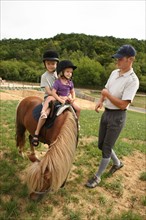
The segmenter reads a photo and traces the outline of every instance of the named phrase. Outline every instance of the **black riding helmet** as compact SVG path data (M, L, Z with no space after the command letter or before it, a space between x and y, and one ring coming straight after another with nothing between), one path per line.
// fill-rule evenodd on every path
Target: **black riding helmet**
M68 68L72 68L74 71L77 67L78 66L74 66L74 65L71 61L67 60L62 60L64 61L60 61L57 67L57 74L58 74L64 70L64 69Z
M43 54L43 62L47 61L45 60L51 61L55 61L59 62L59 58L58 55L55 51L49 50L47 51Z

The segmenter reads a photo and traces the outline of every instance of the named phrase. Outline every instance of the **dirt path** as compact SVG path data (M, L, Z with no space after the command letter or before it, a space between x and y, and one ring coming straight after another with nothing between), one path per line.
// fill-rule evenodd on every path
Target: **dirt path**
M3 100L21 100L25 97L30 96L38 96L42 98L44 93L40 91L32 90L4 90L4 92L1 92L0 95L0 99ZM94 103L90 101L77 98L77 102L82 109L87 109L94 110L95 107L95 103Z

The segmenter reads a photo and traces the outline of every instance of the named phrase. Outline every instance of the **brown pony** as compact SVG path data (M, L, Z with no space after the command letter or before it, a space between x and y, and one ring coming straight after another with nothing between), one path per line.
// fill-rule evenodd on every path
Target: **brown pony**
M39 140L40 142L48 144L48 150L44 156L40 161L35 155L35 151L33 146L31 143L37 124L37 122L33 116L33 112L34 108L42 103L42 99L34 96L30 96L23 99L18 105L16 115L16 143L20 154L23 155L23 150L25 143L25 132L26 130L30 133L29 138L31 153L28 158L33 162L27 170L27 183L30 193L30 198L34 200L38 199L38 197L48 191L57 190L64 184L66 180L74 159L76 147L77 147L78 136L77 121L71 111L65 110L62 114L55 118L53 125L49 128L43 127L40 133Z

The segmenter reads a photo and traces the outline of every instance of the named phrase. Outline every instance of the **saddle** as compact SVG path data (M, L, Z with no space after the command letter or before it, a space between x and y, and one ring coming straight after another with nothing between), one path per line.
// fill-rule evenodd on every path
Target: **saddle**
M53 124L55 120L56 117L58 116L67 109L69 109L73 114L75 118L77 118L76 114L73 108L70 104L66 104L62 105L60 102L56 101L52 101L49 106L51 109L49 116L48 116L44 125L46 128L50 128ZM41 104L40 104L34 108L33 113L32 113L35 120L38 121L40 117L43 105Z

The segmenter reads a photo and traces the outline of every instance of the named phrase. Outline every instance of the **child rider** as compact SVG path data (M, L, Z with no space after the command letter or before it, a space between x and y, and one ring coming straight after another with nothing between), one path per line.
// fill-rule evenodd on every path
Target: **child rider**
M35 131L35 133L32 140L32 145L34 146L38 146L39 142L39 136L40 130L44 124L46 120L46 119L50 112L50 108L48 108L49 107L48 104L50 101L55 100L53 96L52 95L52 90L54 82L57 78L57 74L56 71L57 65L59 61L58 55L55 51L49 50L50 51L46 51L43 56L43 60L46 70L46 71L41 77L41 88L43 88L45 89L44 100L44 105L42 110L41 115L38 121L37 127ZM46 104L47 105L47 109L46 106ZM44 110L45 108L46 110L46 111Z
M56 100L57 100L61 103L64 104L67 102L68 102L72 105L76 112L77 118L79 119L81 109L80 108L77 104L75 100L75 94L74 85L72 80L73 72L77 67L75 66L74 65L71 61L67 60L60 61L57 67L57 72L58 78L54 83L52 91L52 94Z

